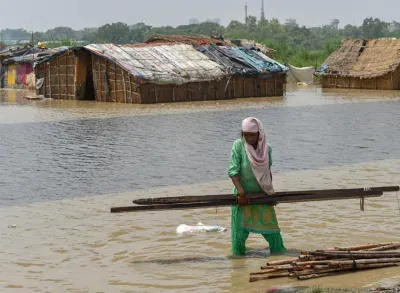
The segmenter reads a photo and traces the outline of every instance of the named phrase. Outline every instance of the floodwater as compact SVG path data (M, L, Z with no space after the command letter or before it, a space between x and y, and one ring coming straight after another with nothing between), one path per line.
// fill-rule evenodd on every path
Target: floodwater
M214 208L182 211L110 214L109 207L131 205L133 199L149 197L229 193L233 187L227 176L231 144L239 135L241 120L248 116L257 116L264 122L269 140L273 147L275 190L365 187L369 186L398 185L400 181L400 129L398 125L400 109L400 92L322 90L311 88L290 89L285 98L274 98L158 105L130 105L48 100L33 101L22 98L33 93L3 91L0 97L0 282L1 292L262 292L274 286L305 286L322 284L337 287L367 287L396 280L400 276L398 267L300 282L287 278L249 283L249 273L256 271L266 262L268 250L262 237L251 235L248 241L249 255L243 258L230 258L230 208ZM297 255L300 250L381 242L400 241L400 207L396 193L387 193L381 198L367 199L364 212L360 211L358 200L277 205L277 213L289 256ZM195 224L200 221L210 225L218 224L229 229L225 232L178 235L174 231L179 224ZM268 259L279 259L283 256L273 256Z

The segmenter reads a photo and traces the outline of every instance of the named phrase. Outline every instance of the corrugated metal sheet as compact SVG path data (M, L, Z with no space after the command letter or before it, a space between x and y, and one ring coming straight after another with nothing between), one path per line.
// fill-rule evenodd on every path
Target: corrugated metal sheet
M118 46L111 44L92 44L84 47L84 48L117 64L132 74L145 81L158 84L181 84L191 82L209 81L222 78L227 75L221 66L211 60L206 56L197 51L190 45L183 44L159 46L137 47Z

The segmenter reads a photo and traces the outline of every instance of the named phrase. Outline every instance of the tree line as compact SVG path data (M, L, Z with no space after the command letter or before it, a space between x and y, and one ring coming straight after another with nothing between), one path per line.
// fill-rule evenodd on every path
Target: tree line
M298 25L295 19L290 19L283 23L274 18L269 20L263 19L258 19L254 16L249 16L245 23L235 20L225 27L212 22L206 22L188 25L155 27L150 26L144 23L138 23L131 25L119 22L104 25L97 28L86 28L78 31L68 27L58 27L42 32L31 32L21 29L4 29L0 31L0 40L4 42L8 40L33 40L34 44L38 42L48 42L48 46L73 45L79 41L85 43L113 43L117 44L140 43L153 36L162 34L167 35L175 34L188 35L203 35L207 36L220 35L227 39L244 39L253 40L277 51L275 58L280 62L292 64L296 66L319 66L334 51L344 38L350 37L375 38L400 38L400 23L396 21L389 23L373 17L366 18L360 26L347 24L343 28L339 28L339 20L335 19L328 24L317 27L307 27Z

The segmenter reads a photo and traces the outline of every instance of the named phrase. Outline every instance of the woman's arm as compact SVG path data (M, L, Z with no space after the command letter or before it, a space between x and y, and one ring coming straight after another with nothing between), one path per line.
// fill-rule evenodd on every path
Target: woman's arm
M233 143L233 144L231 152L230 161L230 165L228 174L237 190L238 194L237 193L239 205L240 204L247 204L247 198L244 190L240 182L240 178L241 156L241 150L242 144L241 146L242 140L238 140Z

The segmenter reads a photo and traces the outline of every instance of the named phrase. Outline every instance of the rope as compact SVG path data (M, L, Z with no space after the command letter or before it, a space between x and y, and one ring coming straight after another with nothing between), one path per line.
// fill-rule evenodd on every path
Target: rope
M352 269L353 271L357 271L357 264L353 254L352 255L351 251L348 251L349 254L351 259L353 260Z

